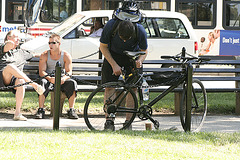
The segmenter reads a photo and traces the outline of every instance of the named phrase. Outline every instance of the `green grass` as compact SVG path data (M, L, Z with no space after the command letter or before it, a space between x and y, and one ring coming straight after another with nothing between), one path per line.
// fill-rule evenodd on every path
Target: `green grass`
M2 130L0 133L1 144L0 142L0 159L29 159L40 160L63 159L65 160L70 159L118 159L138 159L142 160L165 159L240 159L240 133L189 133L181 132L159 131L129 131L107 132L95 132L76 130L66 130L62 131L42 130L16 129L14 130Z
M208 113L221 114L231 114L235 113L235 93L209 93L207 94L208 100ZM158 112L174 112L174 94L172 93L170 94L169 94L160 101L153 106L153 109ZM9 92L0 92L0 110L1 108L10 109L14 109L15 107L15 98L13 94ZM22 109L23 110L27 111L31 109L36 109L38 106L38 98L36 93L34 92L26 92L26 93L23 104ZM75 108L80 109L78 110L83 111L84 105L87 98L90 93L88 92L78 92L78 95L76 101ZM49 95L46 100L45 105L48 110L50 109L50 95ZM158 93L152 93L151 92L150 97L152 99L158 95ZM68 109L68 102L66 98L64 105L64 108ZM101 101L104 97L98 97Z

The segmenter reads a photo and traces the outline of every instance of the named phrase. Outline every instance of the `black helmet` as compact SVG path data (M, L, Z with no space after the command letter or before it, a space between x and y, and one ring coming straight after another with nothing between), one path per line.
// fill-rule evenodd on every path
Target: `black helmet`
M141 13L140 13L138 5L135 2L131 1L123 1L123 4L121 8L115 10L113 14L114 17L116 17L121 20L128 20L132 22L138 22L140 21L142 17L141 18Z

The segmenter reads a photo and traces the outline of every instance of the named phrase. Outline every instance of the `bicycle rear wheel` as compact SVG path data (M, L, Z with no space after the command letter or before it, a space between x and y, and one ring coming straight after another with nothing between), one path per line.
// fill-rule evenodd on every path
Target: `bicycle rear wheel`
M104 123L105 125L107 114L105 113L111 111L111 117L110 119L114 120L114 124L115 130L120 130L125 129L129 127L133 121L136 115L138 104L137 98L134 92L131 88L126 88L123 83L115 82L110 82L104 84L100 86L95 90L91 93L86 102L84 108L84 118L85 122L90 130L104 130ZM104 94L105 88L112 88L116 89L114 91L109 97L106 101L108 103L104 103ZM126 101L127 95L131 102L131 107L127 106L126 105ZM128 118L127 122L126 120L126 115Z
M207 98L206 91L201 81L197 79L193 79L192 84L192 94L191 121L191 127L190 131L192 132L196 132L200 131L202 127L206 116L207 110ZM186 102L187 98L186 97L187 93L186 84L184 84L183 87L183 93L180 105L180 118L183 129L186 131L186 122L185 124L186 118Z

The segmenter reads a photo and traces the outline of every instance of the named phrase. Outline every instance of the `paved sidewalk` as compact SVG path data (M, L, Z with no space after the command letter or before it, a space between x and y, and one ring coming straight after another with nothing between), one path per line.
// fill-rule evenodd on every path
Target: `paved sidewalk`
M240 116L230 115L222 115L220 116L207 116L201 132L223 132L230 133L239 132L240 130ZM19 128L30 128L49 129L53 129L53 121L52 117L48 117L45 119L38 120L31 117L26 121L13 121L12 119L0 118L0 130L4 129ZM180 121L179 116L174 116L169 115L165 116L158 116L153 118L156 118L160 123L160 130L164 130L168 129L172 127L177 127L178 132L179 131L183 131ZM63 117L61 117L59 123L59 129L61 130L68 129L73 130L71 129L84 130L88 130L88 129L84 121L83 117L81 117L77 120L68 119ZM145 130L145 122L147 121L140 121L142 122L138 122L133 125L133 130Z

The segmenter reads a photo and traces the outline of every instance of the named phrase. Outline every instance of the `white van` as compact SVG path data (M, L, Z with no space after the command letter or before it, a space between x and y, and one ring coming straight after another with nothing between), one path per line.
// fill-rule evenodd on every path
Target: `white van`
M143 19L142 24L147 32L148 40L148 49L149 53L146 59L160 59L160 55L175 55L181 52L182 47L186 48L187 53L194 55L197 54L197 38L193 29L187 17L183 14L175 12L161 11L150 11L142 10L141 12L143 13L145 18ZM88 37L90 29L96 19L97 18L102 20L103 24L106 24L112 17L113 10L98 10L96 11L84 11L73 15L64 21L59 25L55 27L46 34L40 36L21 45L21 48L32 51L37 53L41 53L44 51L49 49L48 40L49 42L49 34L54 33L58 34L62 37L62 41L61 48L65 50L71 54L74 59L81 58L90 55L89 59L93 59L98 58L98 55L92 53L96 53L99 49L100 42L99 41L99 37Z

